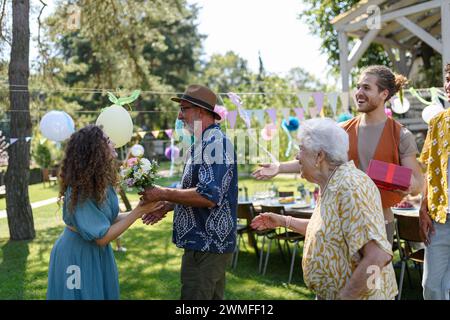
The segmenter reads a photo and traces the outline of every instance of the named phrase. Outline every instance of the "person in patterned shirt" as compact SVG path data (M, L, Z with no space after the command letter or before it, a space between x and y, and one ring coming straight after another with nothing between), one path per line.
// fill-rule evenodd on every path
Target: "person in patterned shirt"
M450 109L446 109L431 119L427 135L420 159L426 170L427 181L419 216L419 220L422 239L426 245L425 251L423 279L422 283L424 300L449 300L450 286L450 192L449 176L450 136ZM445 69L445 92L450 103L450 62Z
M190 85L182 96L172 98L173 101L179 102L180 108L178 119L182 121L189 132L195 136L194 142L187 151L187 156L181 182L181 189L157 187L146 190L143 194L144 201L166 201L166 206L159 213L143 216L144 224L152 223L167 212L174 209L173 234L173 241L177 247L184 249L181 267L181 299L186 300L213 300L223 299L225 284L225 274L226 268L230 263L236 244L237 204L238 195L237 174L237 161L235 152L230 140L226 137L214 120L220 120L220 114L215 112L216 96L210 89L199 85Z
M318 299L376 299L393 300L398 292L394 270L391 262L393 255L390 243L387 238L380 194L374 182L363 172L357 168L352 161L348 162L349 139L347 133L332 120L319 118L305 121L300 129L299 136L299 144L300 150L296 158L299 164L301 177L320 186L319 200L310 219L303 219L271 213L263 213L253 219L251 226L256 229L263 230L284 226L294 231L305 235L302 266L305 284L316 294Z

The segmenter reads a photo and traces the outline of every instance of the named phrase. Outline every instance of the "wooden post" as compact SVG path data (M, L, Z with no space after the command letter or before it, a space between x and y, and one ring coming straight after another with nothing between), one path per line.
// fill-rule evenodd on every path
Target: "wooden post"
M350 72L349 68L348 59L349 52L348 47L348 38L344 31L339 29L338 34L339 49L340 63L341 74L342 86L342 91L345 92L349 92L349 76ZM344 106L345 109L349 106Z

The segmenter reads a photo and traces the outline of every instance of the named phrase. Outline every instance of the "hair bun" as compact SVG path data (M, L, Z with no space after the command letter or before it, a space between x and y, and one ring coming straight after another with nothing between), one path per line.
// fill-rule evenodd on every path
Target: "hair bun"
M408 79L404 76L400 74L394 74L395 76L395 86L396 92L398 92L408 83Z

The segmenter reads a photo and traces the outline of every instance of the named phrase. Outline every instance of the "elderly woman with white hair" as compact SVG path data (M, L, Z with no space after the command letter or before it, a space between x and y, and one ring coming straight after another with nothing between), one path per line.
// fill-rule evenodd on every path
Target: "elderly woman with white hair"
M305 284L316 293L318 299L394 299L397 293L397 286L394 270L391 262L393 255L390 244L387 239L381 202L380 194L374 182L363 172L357 169L352 161L348 162L347 153L349 147L348 134L331 119L313 119L303 122L299 132L299 152L296 158L300 166L300 173L303 178L320 186L319 200L310 220L264 212L252 220L252 227L259 230L270 229L283 226L305 235L305 239L302 264Z

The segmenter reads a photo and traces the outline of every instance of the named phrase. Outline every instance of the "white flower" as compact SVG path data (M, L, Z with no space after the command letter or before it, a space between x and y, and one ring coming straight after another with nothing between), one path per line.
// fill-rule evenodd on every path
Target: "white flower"
M135 180L137 180L141 179L143 174L141 170L140 170L136 172L135 172L134 176Z
M123 168L120 173L121 177L123 178L129 175L130 171L130 169L128 168Z
M151 162L147 159L146 158L142 158L140 161L141 167L144 173L148 173L151 170L152 166Z

